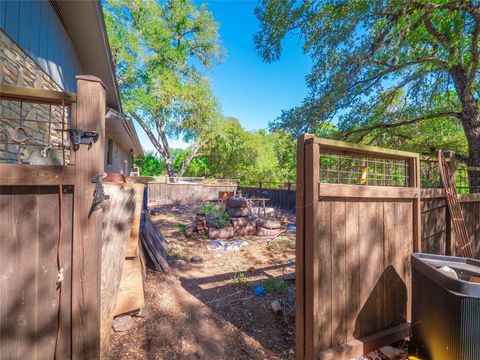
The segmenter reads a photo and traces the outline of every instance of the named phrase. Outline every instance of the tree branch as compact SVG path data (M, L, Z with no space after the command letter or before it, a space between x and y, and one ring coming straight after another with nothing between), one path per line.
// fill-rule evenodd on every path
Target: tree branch
M129 113L132 118L134 118L146 133L152 143L163 158L165 159L165 155L166 157L165 151L159 142L155 137L155 136L151 130L143 120L143 119L134 112L133 111Z
M360 84L365 83L372 81L376 81L380 78L384 77L384 76L394 72L410 66L415 65L422 63L426 63L430 62L439 64L443 69L448 70L448 64L442 60L435 57L425 57L427 58L422 58L395 65L385 64L388 68L381 71L374 76L369 78L360 80L352 84L349 88L349 90Z
M357 133L365 132L369 132L378 129L384 129L395 128L403 126L410 125L431 119L445 117L455 117L460 120L460 113L456 112L442 112L440 113L432 114L423 116L413 119L397 123L383 124L378 124L370 127L359 129L349 131L344 134L343 137L346 138L351 135Z
M472 15L475 20L475 27L472 36L471 48L472 56L472 62L470 71L467 82L467 87L470 87L473 83L478 69L479 61L479 53L478 44L480 28L479 21L480 20L478 15Z
M191 149L189 154L185 160L183 162L181 168L177 174L177 179L183 176L184 173L188 167L190 163L197 154L203 144L199 142L195 144L194 144Z

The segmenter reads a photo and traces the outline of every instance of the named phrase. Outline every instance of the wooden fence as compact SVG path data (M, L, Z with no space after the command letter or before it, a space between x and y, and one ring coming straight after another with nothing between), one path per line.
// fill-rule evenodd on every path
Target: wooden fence
M184 202L206 201L211 200L218 199L220 192L226 192L235 193L238 187L236 184L209 184L187 183L148 183L148 198L149 202L164 201L164 200Z
M296 195L295 190L279 189L273 189L254 187L250 187L240 186L238 190L242 192L242 196L249 197L257 197L268 198L267 206L272 207L279 208L284 210L295 211Z
M435 254L448 255L454 255L459 254L451 224L451 219L449 214L443 189L421 189L421 196L422 246L422 252ZM468 195L459 195L459 200L462 206L468 233L473 246L475 258L480 258L480 194L470 194Z
M297 288L296 323L296 359L349 359L408 336L410 329L411 274L410 256L413 251L418 251L420 243L419 158L417 154L387 150L314 138L308 134L299 137L297 153L297 254L296 283ZM405 169L395 172L397 186L370 186L352 185L359 180L356 172L348 184L340 181L349 178L344 170L329 174L321 165L332 163L334 156L345 156L337 163L348 166L361 158L369 160L369 174L379 167ZM370 179L376 183L385 183L387 179L372 174ZM329 179L337 183L324 184Z
M61 92L0 85L0 98L4 101L46 104L71 107L71 123L66 128L70 127L100 132L98 140L89 147L82 145L70 152L70 165L42 165L0 164L0 286L0 357L7 359L99 359L100 355L100 254L102 235L102 211L91 211L94 188L92 178L103 174L103 167L105 108L105 89L99 79L91 76L77 76L77 94L68 94ZM14 140L8 135L1 145ZM47 144L27 144L21 146L44 146Z

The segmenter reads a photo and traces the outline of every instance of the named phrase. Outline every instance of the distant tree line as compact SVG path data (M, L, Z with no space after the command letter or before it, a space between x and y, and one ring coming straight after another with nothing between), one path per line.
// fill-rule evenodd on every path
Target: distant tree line
M238 120L230 117L222 119L216 128L216 132L211 141L203 146L202 151L191 160L183 175L187 177L197 177L238 179L243 182L251 182L278 183L295 181L296 157L296 144L291 134L281 130L270 132L262 129L257 131L248 131L243 128ZM141 175L148 176L155 176L167 174L165 162L161 156L157 156L150 152L142 159L137 160ZM172 149L172 162L175 174L179 171L192 150L188 149Z

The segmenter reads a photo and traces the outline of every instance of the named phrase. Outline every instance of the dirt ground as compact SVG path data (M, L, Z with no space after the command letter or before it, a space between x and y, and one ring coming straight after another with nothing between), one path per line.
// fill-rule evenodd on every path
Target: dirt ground
M294 263L295 255L294 244L294 234L286 232L271 242L271 237L237 237L231 240L245 240L249 244L240 251L213 251L205 249L209 239L197 234L187 239L182 233L181 224L190 225L194 219L197 210L201 205L164 204L155 206L157 213L152 218L166 238L169 247L171 270L167 273L149 271L145 289L146 302L150 313L146 318L134 317L138 327L123 333L112 332L106 359L294 359L294 353L295 304ZM278 300L284 309L282 316L274 314L270 306L273 300ZM264 286L265 296L254 295L254 288L259 285ZM190 261L192 256L199 256L204 260L198 264Z

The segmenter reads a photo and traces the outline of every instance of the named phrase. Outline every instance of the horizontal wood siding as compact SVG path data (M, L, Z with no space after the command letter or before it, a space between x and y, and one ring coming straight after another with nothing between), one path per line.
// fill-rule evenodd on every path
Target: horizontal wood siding
M193 184L183 184L161 183L148 183L148 198L149 202L162 201L167 200L172 201L189 202L213 200L218 199L219 192L235 192L238 186L234 185L215 185Z
M71 40L58 17L48 1L28 0L11 0L7 1L0 1L0 28L20 46L57 84L67 91L75 91L75 76L81 72L81 67Z
M267 206L272 207L279 208L284 210L295 211L296 195L295 190L276 189L272 189L253 187L238 187L244 197L261 197L271 199L267 202Z
M0 292L1 296L0 307L0 359L53 359L57 329L57 320L60 296L56 286L57 274L57 243L59 231L59 199L57 186L32 187L28 186L0 186ZM60 334L57 358L66 359L71 357L71 340L70 336L71 316L71 279L73 191L66 191L63 196L63 215L62 238L60 255L64 272L64 280L62 284L60 324Z

